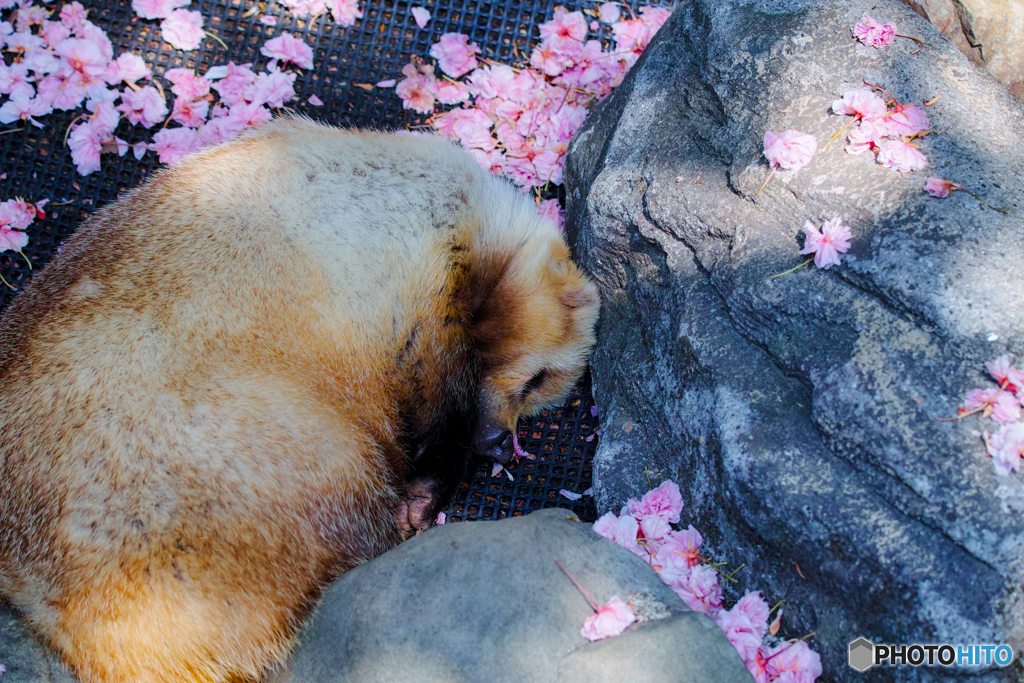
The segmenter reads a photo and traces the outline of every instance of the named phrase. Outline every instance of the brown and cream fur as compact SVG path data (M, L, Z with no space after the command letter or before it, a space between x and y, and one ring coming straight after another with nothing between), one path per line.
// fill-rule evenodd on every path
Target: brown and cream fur
M0 320L0 592L87 683L255 680L287 653L298 627L328 580L395 545L436 510L440 478L460 474L459 446L484 427L513 429L517 419L561 398L580 375L593 340L597 290L575 267L553 223L539 218L529 199L483 171L460 149L438 138L340 131L299 119L282 119L234 142L191 157L93 215Z

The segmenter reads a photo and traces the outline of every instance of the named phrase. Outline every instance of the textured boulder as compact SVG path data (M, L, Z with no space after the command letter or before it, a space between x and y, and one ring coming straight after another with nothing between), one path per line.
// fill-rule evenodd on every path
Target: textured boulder
M60 657L41 644L18 620L16 614L0 604L0 662L6 670L0 679L4 683L76 683L77 679L61 662Z
M938 31L899 2L691 0L675 12L622 85L592 115L569 147L567 230L577 257L600 283L603 305L593 371L604 434L595 459L595 490L600 511L613 510L648 489L646 474L679 482L687 505L682 522L699 528L714 559L746 564L734 589L762 590L770 604L786 598L783 634L799 637L811 632L829 680L862 680L846 663L848 643L861 636L883 643L1011 643L1017 652L1024 643L1024 487L1020 474L998 477L985 455L980 431L998 426L977 416L947 422L970 388L991 385L983 364L1006 352L1024 355L1024 200L1024 111L1019 100L940 37ZM932 165L906 177L877 165L873 154L847 155L843 138L820 150L850 119L829 114L831 103L863 79L886 87L900 102L918 102L943 94L927 111L938 132L918 141ZM801 262L802 226L839 216L853 229L852 249L829 271L808 267L771 279ZM813 132L820 148L807 167L777 174L758 196L768 171L761 147L765 130ZM852 40L851 27L866 11L927 43L918 55L912 41L901 40L882 50ZM940 200L921 192L927 175L943 175L1011 211L997 214L962 191ZM872 671L877 680L949 680L980 671L902 668ZM983 671L984 680L1011 680L1009 668Z
M1024 31L1024 4L1016 0L903 0L927 19L946 37L974 62L984 67L1010 88L1017 97L1024 99L1024 42L1020 39Z
M552 683L643 681L647 683L680 683L706 681L746 683L750 678L738 654L711 620L688 609L638 557L600 537L565 510L553 509L496 522L464 523L436 527L376 559L349 572L333 584L311 620L290 663L268 683L368 683L402 681L449 683L478 681ZM613 594L630 601L651 620L631 626L622 636L590 643L578 633L585 617L593 611L555 562L557 557L597 601L606 602Z

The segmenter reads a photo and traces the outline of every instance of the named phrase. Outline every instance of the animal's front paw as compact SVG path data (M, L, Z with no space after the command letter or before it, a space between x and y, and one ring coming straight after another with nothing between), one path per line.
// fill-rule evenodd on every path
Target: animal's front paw
M400 502L397 514L397 523L405 538L409 538L416 533L420 533L433 526L441 502L438 493L438 482L432 478L424 478L411 481L406 485L405 496Z

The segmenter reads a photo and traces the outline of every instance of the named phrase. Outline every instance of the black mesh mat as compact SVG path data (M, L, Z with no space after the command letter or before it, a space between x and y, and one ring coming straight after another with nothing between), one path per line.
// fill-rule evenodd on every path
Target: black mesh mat
M426 118L406 111L392 89L366 89L362 86L398 76L413 54L426 58L430 47L445 32L463 32L481 47L483 56L504 63L521 60L539 36L537 25L550 19L557 4L572 10L596 6L588 3L453 0L404 2L368 2L361 5L365 16L350 27L336 26L328 16L299 18L271 2L260 2L261 10L252 14L253 0L199 1L187 8L202 12L206 30L217 35L229 46L227 50L213 39L205 39L199 49L189 52L174 50L160 39L159 22L136 19L128 0L94 3L84 0L91 20L108 32L116 55L129 50L141 55L157 76L174 67L196 68L201 74L210 67L232 61L264 68L268 60L258 52L265 41L281 32L292 32L314 47L314 69L301 72L295 83L297 98L288 107L337 126L394 129L423 124ZM30 202L48 198L47 217L27 229L30 240L24 252L36 271L47 262L84 216L141 182L159 163L151 152L138 162L132 155L103 154L101 171L85 177L78 174L63 140L79 111L55 112L41 118L42 129L18 123L0 126L0 151L2 155L0 200L21 197ZM573 503L556 495L559 487L580 492L590 485L593 442L582 442L596 423L588 419L591 400L588 386L584 383L566 406L536 420L520 434L524 448L535 453L543 443L540 459L513 467L515 482L492 480L482 468L459 489L459 498L448 510L452 520L500 518L554 505L570 507L587 520L594 516L591 499ZM32 272L16 252L0 252L0 275L20 288ZM121 121L114 134L134 143L154 133ZM425 6L433 15L425 30L417 27L409 10L414 6ZM0 309L10 303L16 292L0 285ZM258 20L261 14L277 16L277 26L266 26ZM320 98L325 106L307 105L311 94ZM650 2L649 5L670 6L671 2ZM604 38L611 30L602 24Z

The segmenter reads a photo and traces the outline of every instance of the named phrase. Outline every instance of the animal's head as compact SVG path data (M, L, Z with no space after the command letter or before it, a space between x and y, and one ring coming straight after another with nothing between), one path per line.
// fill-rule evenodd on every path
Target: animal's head
M479 353L480 375L477 424L472 443L473 450L476 454L506 465L513 456L513 434L520 416L529 416L560 403L582 375L595 340L594 330L599 310L598 289L572 261L566 243L557 233L545 231L523 243L503 265L500 278L474 316L470 334Z

